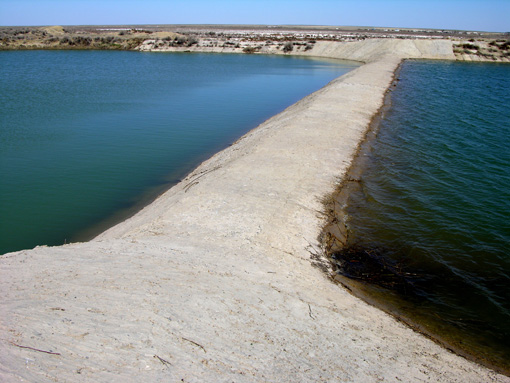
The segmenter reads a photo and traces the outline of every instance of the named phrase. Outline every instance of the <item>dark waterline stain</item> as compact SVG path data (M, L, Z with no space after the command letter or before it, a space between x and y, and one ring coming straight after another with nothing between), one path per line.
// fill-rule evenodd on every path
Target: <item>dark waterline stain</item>
M352 215L365 214L366 199L371 197L374 192L365 184L366 172L371 171L378 129L389 129L387 125L380 127L391 107L392 94L388 93L385 105L370 130L342 186L334 197L329 200L329 208L332 218L322 237L337 273L336 280L347 287L357 296L399 318L415 329L429 336L442 345L468 358L479 362L509 376L510 336L508 329L508 314L498 314L498 306L491 306L491 297L498 296L503 305L508 295L509 281L505 274L495 275L492 269L485 270L481 269L476 273L469 272L468 276L457 267L453 267L447 262L430 260L440 258L440 252L432 255L406 240L406 228L400 228L401 232L392 236L392 241L381 240L367 232L357 233L358 227L350 228ZM374 225L380 226L379 215L363 217L365 225L372 220ZM409 71L408 67L418 63L403 63L404 77ZM462 302L466 299L471 300L470 309L464 308ZM398 89L398 71L392 89ZM479 290L478 285L483 285L485 289Z

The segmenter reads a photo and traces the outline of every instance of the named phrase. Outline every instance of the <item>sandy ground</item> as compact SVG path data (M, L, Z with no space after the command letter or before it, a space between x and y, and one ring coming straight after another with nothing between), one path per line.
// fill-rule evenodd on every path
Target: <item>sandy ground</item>
M88 242L56 247L44 247L3 255L0 260L0 381L5 382L305 382L510 382L508 378L454 355L386 314L353 297L314 265L321 264L317 238L324 223L321 199L333 191L347 169L372 117L382 105L384 94L402 57L454 58L449 41L396 41L390 42L363 42L358 45L317 43L312 53L317 56L353 59L368 62L269 120L203 164L181 182L135 216Z

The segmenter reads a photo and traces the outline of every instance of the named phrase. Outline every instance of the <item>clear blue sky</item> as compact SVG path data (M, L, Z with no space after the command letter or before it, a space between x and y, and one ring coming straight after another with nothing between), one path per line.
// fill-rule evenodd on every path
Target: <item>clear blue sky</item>
M378 26L496 31L503 32L510 31L510 0L310 0L306 1L302 0L0 0L0 25L88 25L143 24L293 24L355 26Z

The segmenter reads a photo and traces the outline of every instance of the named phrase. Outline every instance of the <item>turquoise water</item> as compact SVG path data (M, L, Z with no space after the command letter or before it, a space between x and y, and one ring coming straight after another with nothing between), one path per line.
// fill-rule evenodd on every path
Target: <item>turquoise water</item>
M21 51L0 53L0 253L29 248L39 245L57 245L69 241L85 239L132 213L160 192L174 184L208 156L224 148L258 124L353 68L357 64L278 56L191 54L157 54L133 52L75 51Z
M410 62L405 62L399 75L400 80L391 95L391 107L381 122L376 138L371 142L363 157L361 181L357 190L350 195L347 210L350 248L371 256L377 263L387 265L385 273L394 273L399 276L386 286L391 285L402 300L397 311L411 312L433 333L438 333L457 347L466 349L477 357L510 371L510 71L510 65L443 62Z

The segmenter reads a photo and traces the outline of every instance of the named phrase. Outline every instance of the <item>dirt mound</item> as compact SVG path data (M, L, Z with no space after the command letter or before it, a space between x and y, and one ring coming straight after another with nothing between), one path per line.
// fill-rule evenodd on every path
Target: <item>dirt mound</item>
M44 27L40 29L52 35L61 35L65 33L64 28L61 26L50 26L48 27Z

